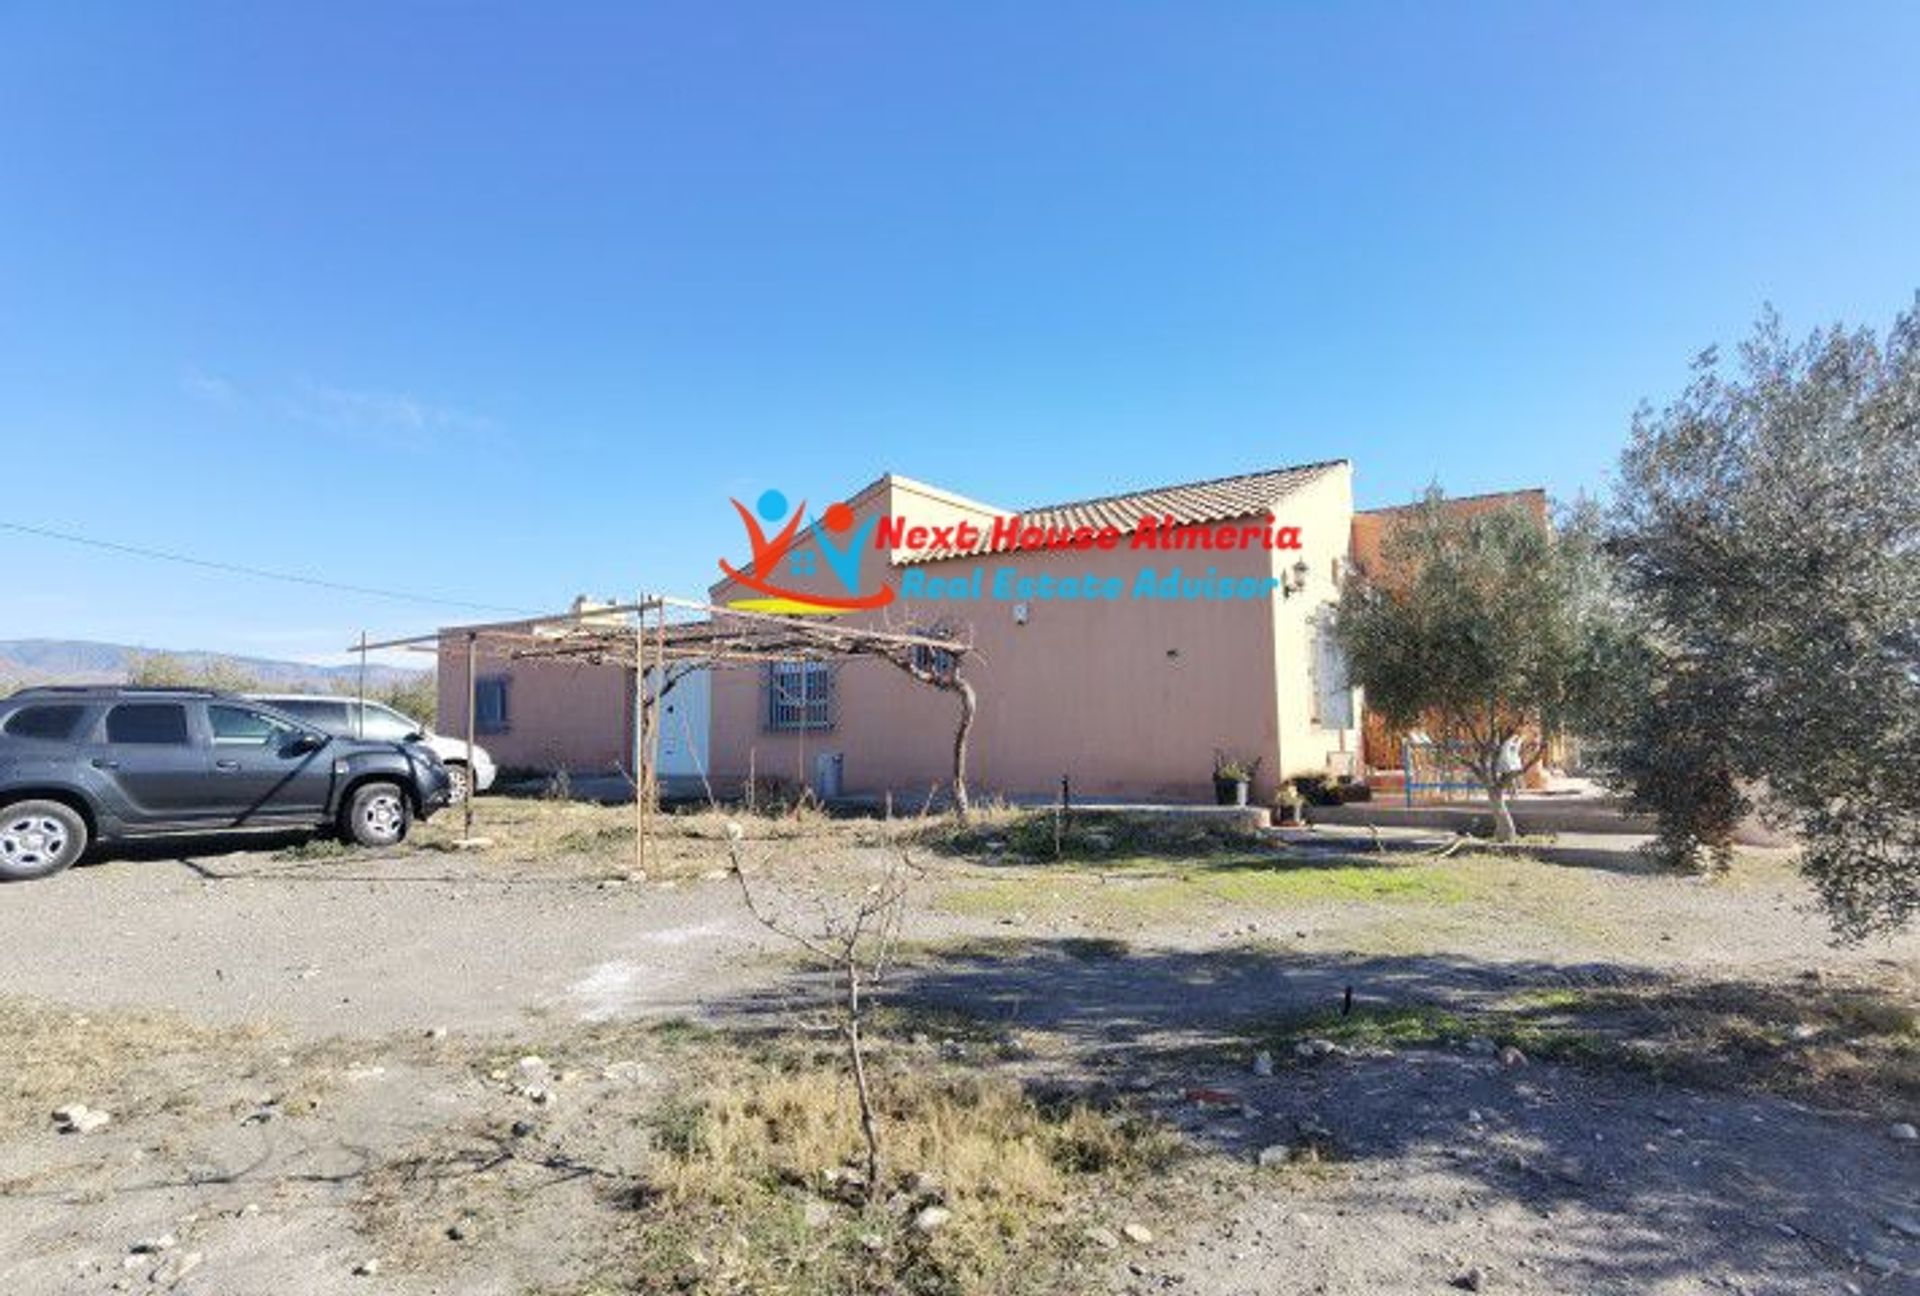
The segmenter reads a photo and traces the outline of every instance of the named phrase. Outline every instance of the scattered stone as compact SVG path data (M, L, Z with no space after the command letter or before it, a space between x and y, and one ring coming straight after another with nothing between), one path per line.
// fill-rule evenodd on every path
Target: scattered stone
M1509 1045L1499 1051L1498 1058L1502 1066L1510 1069L1528 1066L1529 1060L1526 1055L1516 1047Z
M817 1198L809 1197L803 1206L803 1220L806 1227L811 1230L824 1229L832 1223L834 1212L830 1204Z
M377 1258L369 1258L358 1263L352 1271L355 1276L364 1277L370 1277L377 1276L382 1268L381 1261Z
M177 1244L177 1239L171 1233L138 1240L131 1245L130 1252L136 1255L157 1254L172 1250Z
M526 1089L523 1094L527 1099L537 1105L545 1105L550 1103L553 1098L552 1091L542 1086L534 1086Z
M1294 1046L1296 1055L1307 1058L1317 1058L1331 1055L1337 1051L1337 1046L1331 1041L1317 1037L1301 1041Z
M1465 1047L1468 1052L1478 1055L1494 1055L1497 1051L1498 1047L1495 1041L1489 1037L1483 1036L1473 1036L1466 1041Z
M885 1240L879 1233L871 1233L862 1234L859 1240L862 1247L869 1252L879 1252L885 1249Z
M459 1223L449 1224L445 1231L445 1235L448 1240L455 1242L460 1242L466 1239L466 1232Z
M1884 1218L1883 1223L1890 1231L1910 1239L1920 1239L1920 1219L1910 1214L1894 1214Z
M1121 1244L1119 1236L1109 1229L1099 1226L1094 1226L1086 1230L1084 1236L1095 1245L1107 1250L1117 1249Z
M1486 1289L1486 1276L1484 1270L1478 1267L1472 1267L1463 1271L1450 1280L1450 1285L1458 1289L1474 1292L1480 1292Z
M950 1222L953 1213L945 1207L930 1205L920 1210L913 1219L913 1227L918 1233L929 1234L935 1232Z
M1122 1234L1129 1240L1139 1245L1150 1245L1154 1239L1154 1234L1146 1226L1131 1222L1124 1225L1121 1230Z
M151 1272L150 1281L158 1285L171 1285L179 1282L199 1267L204 1259L203 1252L190 1251L170 1256Z
M1799 1023L1794 1026L1789 1033L1793 1041L1804 1042L1814 1039L1821 1034L1821 1028L1816 1025L1805 1023Z
M1273 1144L1261 1148L1257 1153L1255 1160L1258 1167L1265 1169L1275 1168L1286 1165L1291 1157L1291 1148L1284 1144Z
M1470 1109L1467 1114L1466 1118L1469 1124L1478 1125L1484 1123L1484 1115L1477 1109Z
M1262 1050L1256 1055L1252 1065L1252 1073L1258 1077L1271 1077L1274 1073L1274 1060L1270 1051Z
M617 1083L635 1085L645 1083L652 1077L645 1063L624 1059L608 1065L602 1071L602 1078Z
M1899 1272L1901 1263L1895 1258L1882 1253L1869 1252L1862 1255L1861 1260L1866 1267L1880 1273L1890 1274Z
M1184 1096L1190 1102L1205 1106L1238 1106L1240 1101L1237 1095L1227 1090L1203 1087L1186 1089Z
M426 1030L426 1038L434 1040L446 1039L449 1033L447 1028L443 1026L436 1026Z
M1888 1135L1894 1142L1913 1142L1920 1139L1920 1132L1913 1124L1902 1122L1891 1125L1888 1130Z
M523 1119L514 1121L511 1127L511 1134L517 1138L523 1138L533 1133L535 1128L532 1122Z
M936 1175L923 1171L916 1171L910 1176L907 1187L910 1194L915 1197L937 1200L943 1197L943 1189Z
M59 1133L86 1135L101 1129L111 1122L111 1117L108 1113L90 1108L79 1102L53 1109L52 1118Z

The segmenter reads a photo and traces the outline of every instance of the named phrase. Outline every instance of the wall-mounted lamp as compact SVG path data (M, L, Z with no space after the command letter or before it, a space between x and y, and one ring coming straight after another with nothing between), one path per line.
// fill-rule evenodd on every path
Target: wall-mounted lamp
M1283 597L1289 597L1304 590L1310 573L1310 568L1305 559L1297 562L1290 568L1282 586Z

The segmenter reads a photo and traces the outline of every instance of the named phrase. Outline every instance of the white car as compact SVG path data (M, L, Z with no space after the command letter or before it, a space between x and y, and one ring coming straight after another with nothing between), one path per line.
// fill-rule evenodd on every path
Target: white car
M252 699L338 736L383 741L403 741L418 734L446 766L452 779L451 804L460 804L473 789L484 793L495 783L496 765L484 748L455 738L439 735L418 721L380 703L359 701L355 698L312 694L249 694Z

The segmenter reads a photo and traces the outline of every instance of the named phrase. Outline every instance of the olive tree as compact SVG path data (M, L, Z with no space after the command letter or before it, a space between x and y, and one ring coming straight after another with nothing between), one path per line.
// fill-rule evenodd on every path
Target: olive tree
M1561 536L1518 507L1469 512L1449 503L1435 488L1417 506L1396 515L1384 538L1381 570L1358 573L1345 585L1335 624L1353 682L1365 690L1366 706L1400 730L1423 730L1448 760L1466 769L1486 791L1499 841L1516 835L1508 797L1544 754L1581 697L1593 660L1600 587L1588 577L1595 551L1584 523Z
M1835 327L1792 341L1769 311L1729 367L1712 351L1700 357L1685 392L1663 409L1639 412L1622 463L1609 546L1645 631L1646 679L1638 704L1615 714L1608 740L1618 776L1634 796L1660 814L1663 842L1671 855L1724 850L1731 819L1750 797L1770 820L1800 835L1803 865L1842 933L1855 936L1904 924L1920 900L1920 309L1917 303L1885 335Z

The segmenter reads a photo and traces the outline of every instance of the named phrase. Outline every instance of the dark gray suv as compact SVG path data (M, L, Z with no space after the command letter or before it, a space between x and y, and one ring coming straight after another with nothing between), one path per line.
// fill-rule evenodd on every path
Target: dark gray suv
M0 701L0 881L32 879L60 872L93 844L173 834L328 828L364 846L389 846L403 839L414 817L425 818L448 803L450 781L446 768L430 749L418 744L354 740L333 736L263 704L218 692L120 687L30 688Z

